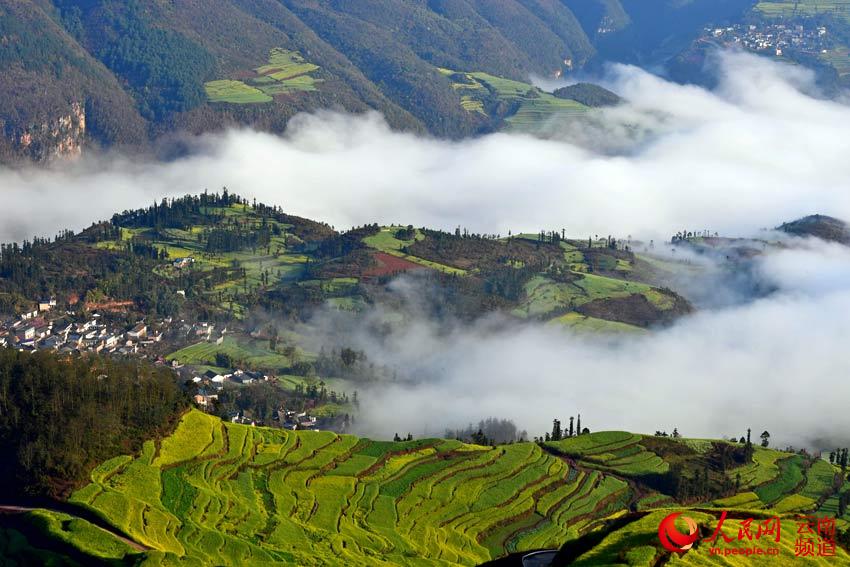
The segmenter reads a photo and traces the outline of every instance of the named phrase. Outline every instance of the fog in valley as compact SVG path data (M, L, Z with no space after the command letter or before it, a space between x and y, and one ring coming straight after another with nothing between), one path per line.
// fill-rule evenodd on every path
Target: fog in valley
M721 235L776 239L762 230L816 212L850 220L850 161L846 154L850 107L818 98L810 73L744 54L726 53L718 59L719 87L713 91L671 83L631 66L612 66L603 79L628 102L618 107L594 111L586 120L548 124L542 137L500 133L454 143L391 131L379 114L355 116L327 113L295 117L284 137L243 130L189 140L190 153L169 162L141 160L111 152L41 169L0 169L0 240L5 242L81 228L121 210L148 205L152 200L226 187L232 191L341 228L376 222L493 233L565 229L568 236L609 235L662 242L679 230L710 230ZM407 324L388 336L378 336L361 322L350 329L349 342L366 351L372 361L404 370L398 381L362 392L360 432L386 437L394 432L435 435L489 416L510 418L534 436L551 429L551 420L578 414L589 429L673 430L695 437L739 436L768 429L776 443L825 447L850 444L850 415L845 405L850 397L849 362L844 350L850 335L850 248L814 240L786 239L756 260L747 274L728 273L710 259L695 277L673 283L701 309L669 328L627 338L578 335L557 328L493 317L472 323L433 320L419 301L425 281L402 276L390 288L411 316ZM313 329L346 329L334 313L317 314Z

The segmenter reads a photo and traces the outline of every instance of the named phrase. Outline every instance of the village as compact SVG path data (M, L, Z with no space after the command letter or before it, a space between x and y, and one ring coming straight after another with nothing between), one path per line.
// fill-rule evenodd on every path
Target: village
M70 311L56 312L57 301L53 298L40 300L36 307L24 312L17 317L0 322L0 347L8 347L23 351L50 350L66 353L83 352L128 355L144 355L149 352L162 341L164 332L173 324L169 318L150 326L142 321L127 329L116 323L108 322L101 313L94 312L84 318Z
M192 400L204 411L213 411L221 392L227 387L251 386L263 382L276 382L276 377L260 371L235 368L225 374L212 370L196 373L194 367L180 365L176 360L167 361L164 355L170 348L166 342L177 340L181 342L198 342L205 341L221 344L227 332L226 327L217 331L215 323L176 321L169 317L151 323L139 322L131 326L115 321L101 313L93 313L83 316L72 311L59 311L55 298L47 298L18 316L0 322L0 346L27 352L44 350L67 354L88 353L135 357L172 368L178 375L191 381L197 388ZM269 424L257 418L248 410L231 411L229 417L232 422L250 425L268 425L293 430L318 429L322 421L306 411L296 411L282 406L275 409Z
M805 21L801 23L776 23L738 24L727 27L705 27L698 41L705 42L718 43L725 47L737 47L761 54L766 54L781 57L792 53L816 56L827 53L833 46L826 27Z

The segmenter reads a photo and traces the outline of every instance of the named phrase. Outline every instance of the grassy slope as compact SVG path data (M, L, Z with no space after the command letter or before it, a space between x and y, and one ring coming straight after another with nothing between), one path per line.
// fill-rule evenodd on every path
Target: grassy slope
M576 466L529 443L491 448L433 439L399 443L379 442L326 432L291 432L229 424L195 411L187 414L175 434L156 447L150 442L138 458L115 458L97 468L89 485L76 493L71 500L98 511L105 519L154 551L146 553L148 564L187 564L258 565L271 563L373 565L474 565L509 551L557 546L601 525L599 519L619 516L637 494L623 477L665 471L668 463L640 445L644 436L623 432L602 432L554 443L559 450L579 457ZM650 565L659 554L655 534L659 520L669 512L662 510L608 535L578 563L593 565L627 555L634 565ZM774 462L799 458L762 449L754 466L766 486L784 485L783 497L804 498L823 488L827 468L817 463L797 496ZM764 505L746 492L723 506L758 511ZM102 542L95 546L87 536L78 543L95 555L124 552ZM671 506L669 497L647 494L640 499L645 508ZM712 524L718 509L687 512L701 523ZM699 548L681 559L695 564L706 557ZM701 450L708 442L668 440Z
M317 79L312 75L321 67L306 61L299 53L280 48L274 48L269 52L268 63L254 69L256 76L243 81L227 79L205 82L205 89L209 101L239 104L247 104L271 102L274 95L290 94L315 91L321 79Z
M399 257L419 265L440 271L447 274L462 275L466 274L466 270L431 261L401 252L403 247L411 245L417 240L420 240L425 237L417 230L414 239L405 241L396 238L395 235L400 227L391 227L382 227L380 231L375 235L364 238L363 241L367 246L388 254Z
M463 73L441 68L440 72L452 81L452 88L460 95L462 107L468 112L488 116L487 108L494 99L511 107L511 111L499 118L504 120L504 125L508 130L518 132L534 132L550 120L557 117L581 116L588 111L588 107L576 101L556 97L537 88L530 84L492 75L484 72Z

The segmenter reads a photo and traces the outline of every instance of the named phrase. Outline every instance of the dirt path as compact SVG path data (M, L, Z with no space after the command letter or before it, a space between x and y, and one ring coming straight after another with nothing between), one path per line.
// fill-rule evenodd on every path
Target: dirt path
M126 544L133 549L139 552L144 552L153 549L137 542L116 531L103 521L92 521L91 517L82 518L67 510L53 509L49 507L30 507L15 505L0 505L0 514L10 515L23 514L34 511L42 510L71 515L87 521L106 533Z

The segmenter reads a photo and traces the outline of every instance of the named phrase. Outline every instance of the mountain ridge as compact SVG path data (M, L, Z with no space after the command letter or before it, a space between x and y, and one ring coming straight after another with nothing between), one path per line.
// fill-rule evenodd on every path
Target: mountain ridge
M372 109L381 112L392 127L454 139L501 128L503 117L493 120L463 106L455 86L438 71L442 67L469 73L481 72L515 81L528 81L531 75L554 76L582 68L597 53L595 23L577 18L570 2L554 0L372 0L354 3L301 0L226 0L212 4L183 0L167 4L155 2L124 3L111 0L8 0L0 4L0 96L8 102L0 110L0 156L5 162L19 156L43 161L55 155L72 155L91 145L144 147L163 135L182 130L198 133L242 124L280 133L294 114L328 107L356 113ZM253 76L252 69L263 66L274 48L296 53L318 69L308 77L295 76L272 82ZM205 91L205 84L219 80L234 81L231 102L214 102ZM84 120L71 132L63 125L73 108L80 107ZM689 12L697 9L688 4L667 10ZM669 0L652 0L662 6Z

